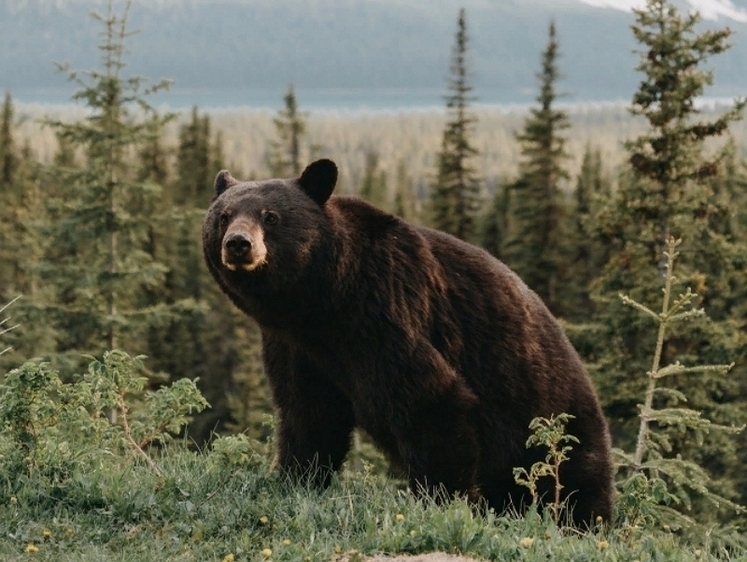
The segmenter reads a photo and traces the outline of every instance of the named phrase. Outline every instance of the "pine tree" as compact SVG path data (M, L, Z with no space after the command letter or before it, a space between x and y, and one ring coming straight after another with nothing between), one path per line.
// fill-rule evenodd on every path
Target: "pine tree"
M18 295L12 294L18 289L14 288L16 273L16 263L18 255L14 233L17 228L14 212L20 197L14 181L17 162L16 148L14 138L14 109L11 96L8 92L5 97L0 117L0 262L4 264L0 269L0 302L5 304Z
M57 287L56 304L63 337L58 343L58 352L73 351L76 358L82 353L100 354L104 350L127 346L142 350L142 338L136 335L147 323L157 322L167 311L162 307L141 308L140 303L144 289L161 284L165 271L164 265L152 259L146 248L150 224L156 220L154 201L159 197L158 187L149 182L137 182L136 167L129 159L148 138L150 126L159 117L147 101L147 95L167 86L166 81L148 86L143 78L121 76L125 66L128 6L121 17L115 14L110 0L105 15L92 14L103 26L100 69L83 72L74 71L67 65L59 66L78 87L73 99L84 103L89 111L85 118L72 124L54 120L49 122L63 142L73 150L81 150L85 156L85 165L77 170L55 165L54 172L64 177L65 191L57 202L62 214L53 236L53 246L47 258L56 262L45 281ZM137 121L132 113L135 108L149 118Z
M408 173L408 169L404 160L400 160L397 165L395 177L394 213L407 221L417 221L419 217L419 206L414 193L411 179Z
M140 165L137 175L137 180L141 182L149 181L155 184L163 187L167 185L169 180L169 170L168 161L169 151L163 146L163 127L164 121L159 115L149 123L148 133L143 142L139 150L139 161Z
M474 237L476 228L476 216L479 200L479 182L470 161L478 152L470 141L470 136L477 119L469 112L469 104L473 99L470 94L473 89L468 80L469 76L467 61L468 38L466 24L466 14L463 7L459 13L455 44L453 48L450 69L451 75L448 81L448 87L451 93L447 96L447 119L442 139L441 149L437 156L437 174L431 193L432 226L464 240L470 240Z
M14 309L21 327L12 334L13 350L5 359L17 366L29 358L39 356L53 350L58 340L58 334L54 323L49 321L55 307L49 307L55 289L43 282L44 275L53 266L46 261L49 240L48 235L51 221L48 205L53 183L47 181L46 169L36 160L28 140L20 149L14 181L18 197L12 210L14 228L12 261L15 273L14 291L21 297Z
M540 82L540 92L536 100L539 107L532 108L522 131L517 137L521 145L522 162L520 168L520 178L512 186L512 215L516 218L514 230L504 252L504 259L544 301L555 314L562 314L562 264L565 260L564 251L566 204L559 183L569 178L562 162L568 158L562 133L570 127L567 113L555 107L557 101L556 84L560 76L557 66L558 48L555 24L550 22L547 48L542 52L542 70L537 76Z
M704 147L706 140L726 133L731 122L740 118L746 102L742 100L718 118L710 121L696 119L701 112L695 102L713 82L713 72L699 68L710 56L724 52L729 46L727 40L731 34L730 29L695 31L700 18L698 12L681 16L669 0L648 0L645 9L634 10L636 22L631 28L642 49L637 70L645 76L634 96L630 110L632 114L644 117L648 122L650 132L626 143L631 166L639 181L640 191L633 200L635 216L655 230L648 235L655 239L655 250L660 261L671 229L681 228L677 218L683 217L688 223L693 216L706 212L700 208L707 196L704 180L718 175L723 150L707 157Z
M677 328L660 352L662 363L721 364L736 360L737 366L726 378L706 373L696 379L683 376L673 377L673 386L689 399L689 406L720 425L743 424L745 396L738 382L744 377L743 362L747 355L747 345L735 330L745 322L733 304L725 301L714 307L721 294L728 295L734 291L736 278L747 274L742 250L744 242L712 229L714 206L713 182L722 176L725 153L714 146L706 151L705 142L727 132L729 124L740 117L744 104L742 100L713 120L700 120L695 101L713 81L712 73L701 68L710 56L725 51L730 31L698 30L699 14L680 15L670 1L648 0L644 9L634 10L636 21L632 28L641 47L638 69L644 76L631 104L631 112L648 120L648 131L626 144L630 157L630 172L621 179L619 190L599 214L599 231L609 246L609 259L595 285L594 298L597 304L595 339L586 358L596 379L604 407L619 444L630 451L637 425L637 405L645 391L635 373L648 372L652 327L617 299L620 292L651 309L660 299L666 267L665 242L670 236L682 238L678 279L698 295L697 306L710 302L705 311L714 321L699 321ZM737 475L742 473L735 442L726 438L698 444L675 428L669 431L671 450L710 470L717 483L714 491L730 497ZM672 393L657 396L659 408L677 403ZM658 267L661 275L650 275Z
M291 84L283 99L284 107L273 120L278 139L271 144L271 152L268 158L268 166L273 177L295 177L301 174L301 140L306 131L306 115L298 111L298 105L293 84Z
M16 153L16 149L13 130L14 126L14 109L10 92L7 92L5 98L2 108L2 114L0 117L0 189L7 189L12 183L15 171L18 165L18 158Z
M10 94L5 97L0 124L0 162L3 166L0 181L0 265L0 300L6 303L14 299L14 318L21 326L7 336L12 349L1 358L0 372L19 366L24 360L54 348L55 334L45 310L34 304L49 290L43 287L39 280L44 267L43 260L46 244L46 230L49 220L47 201L42 192L42 169L27 140L19 149L15 141L17 124L14 120L15 109Z
M366 151L365 158L364 173L359 194L364 199L374 205L381 208L385 207L387 196L386 176L384 171L379 168L379 153L372 148Z
M567 294L572 299L566 304L565 318L576 322L587 320L593 305L590 294L592 281L601 274L602 268L609 258L606 244L595 232L595 221L601 207L611 196L611 183L604 173L600 149L592 149L591 145L587 144L573 194L571 213L572 221L568 244L569 248L570 268L566 280L569 290Z
M481 246L497 258L502 259L504 247L509 233L509 211L511 207L511 185L506 181L503 180L498 183L492 204L488 210L484 220Z
M218 170L212 161L213 151L211 144L212 136L210 118L208 114L200 115L198 108L194 106L191 111L190 120L179 127L179 143L177 151L177 176L174 188L174 204L191 208L204 208L209 202L212 196L212 187L214 178Z

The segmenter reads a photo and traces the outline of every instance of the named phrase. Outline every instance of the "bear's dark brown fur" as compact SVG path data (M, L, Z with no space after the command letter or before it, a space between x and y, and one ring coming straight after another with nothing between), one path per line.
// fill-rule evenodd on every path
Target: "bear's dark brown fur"
M539 298L505 265L480 249L441 232L411 225L354 197L330 197L337 179L336 165L327 159L312 163L298 179L239 182L223 170L215 180L215 197L203 224L205 262L221 288L237 306L260 324L263 340L263 357L278 416L277 463L289 472L316 471L326 483L330 470L337 470L348 452L353 427L362 427L396 464L406 468L413 490L441 488L486 500L497 509L528 504L526 489L515 484L511 469L542 460L543 452L525 448L531 418L566 413L574 415L566 430L579 439L562 469L563 498L570 496L574 521L580 525L611 516L612 474L608 428L589 378L564 332ZM551 478L541 491L553 498Z

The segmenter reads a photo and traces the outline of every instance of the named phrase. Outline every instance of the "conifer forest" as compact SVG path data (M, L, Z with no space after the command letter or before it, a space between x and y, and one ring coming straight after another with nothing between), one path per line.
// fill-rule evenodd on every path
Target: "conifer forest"
M128 74L127 44L138 39L128 27L128 10L116 1L95 17L100 28L100 64L92 70L59 65L75 92L69 109L21 107L7 91L0 112L0 411L0 483L0 504L16 497L20 478L49 463L49 479L58 483L68 478L63 460L41 455L42 432L57 431L56 448L64 441L56 424L69 419L49 405L82 400L84 382L89 402L80 408L102 414L86 431L99 436L121 427L124 450L131 444L135 459L159 472L153 458L181 440L196 454L237 435L271 450L273 408L263 372L259 328L221 293L203 262L201 228L219 169L241 179L296 178L312 159L335 159L341 171L336 193L358 196L411 222L435 228L484 248L516 272L560 320L591 376L612 432L616 471L615 524L629 529L668 528L683 540L702 545L706 535L730 554L747 547L747 430L747 269L747 130L743 121L747 97L707 106L698 102L718 80L710 64L731 46L730 29L701 27L699 14L679 10L670 0L649 0L635 11L631 30L637 44L639 86L625 107L580 108L563 104L564 38L548 20L546 42L536 53L536 96L529 108L500 110L479 105L470 70L470 13L454 13L454 35L444 38L443 49L450 54L441 111L345 115L307 111L292 84L278 95L278 111L218 110L165 111L150 102L152 94L169 87L168 77L140 78ZM394 473L363 433L356 432L349 470ZM108 396L101 372L136 373L136 382ZM144 414L156 422L151 430L139 421ZM41 379L56 384L30 392Z

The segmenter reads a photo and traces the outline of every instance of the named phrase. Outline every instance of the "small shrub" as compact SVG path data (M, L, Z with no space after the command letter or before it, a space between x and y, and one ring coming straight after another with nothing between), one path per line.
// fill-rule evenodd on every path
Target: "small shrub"
M579 443L575 436L564 433L569 420L575 417L569 414L563 413L556 416L552 416L548 419L543 417L534 418L530 423L529 427L532 432L526 443L526 447L540 446L548 448L544 461L535 462L528 471L522 467L513 468L514 479L517 484L527 487L532 498L533 505L538 505L541 499L538 495L538 482L540 478L551 477L554 481L554 497L551 503L544 505L549 508L555 522L559 522L562 503L560 497L563 486L560 480L560 468L562 463L568 460L568 453L572 450L572 446L566 443Z
M53 482L63 481L76 470L83 470L95 460L100 463L134 454L144 460L158 475L159 469L146 450L151 444L165 444L188 423L190 415L205 408L207 404L193 381L183 379L156 391L143 391L147 379L139 374L143 372L141 357L132 357L120 350L104 353L103 361L92 359L87 372L72 383L62 383L58 374L45 363L29 362L9 373L0 386L0 467L12 490L20 477L38 474Z

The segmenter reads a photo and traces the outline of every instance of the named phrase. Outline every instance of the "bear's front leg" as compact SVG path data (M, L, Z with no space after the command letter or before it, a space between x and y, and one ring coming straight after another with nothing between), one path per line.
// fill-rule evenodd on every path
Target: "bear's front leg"
M350 448L351 435L355 420L350 402L303 353L280 340L264 336L263 341L263 354L266 373L269 379L277 415L276 440L276 465L295 477L307 478L317 484L328 486L333 472L338 470Z

